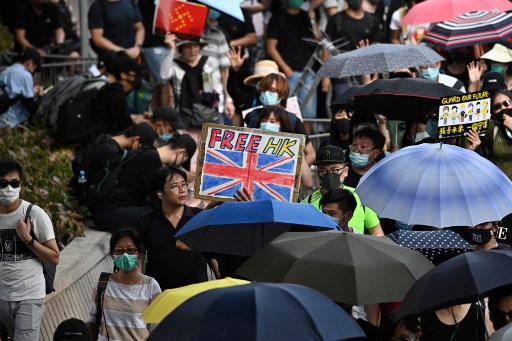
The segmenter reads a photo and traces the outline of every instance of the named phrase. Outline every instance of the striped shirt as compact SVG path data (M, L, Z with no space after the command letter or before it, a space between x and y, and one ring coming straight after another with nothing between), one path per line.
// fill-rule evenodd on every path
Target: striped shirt
M142 281L133 285L126 285L116 282L110 278L102 298L103 308L101 323L98 338L99 341L132 340L146 340L150 332L150 326L145 324L143 320L140 316L153 300L161 291L157 281L151 277L143 275L144 277ZM95 323L96 309L95 299L96 293L96 287L93 292L93 299L90 306L89 323Z

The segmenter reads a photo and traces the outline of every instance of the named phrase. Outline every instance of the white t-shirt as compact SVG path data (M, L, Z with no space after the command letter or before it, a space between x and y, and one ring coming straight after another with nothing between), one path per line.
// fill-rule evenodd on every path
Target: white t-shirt
M19 301L36 299L40 299L46 297L45 288L45 283L41 261L33 252L26 248L23 242L16 232L16 225L21 217L24 217L27 209L30 204L29 202L22 200L22 204L13 212L5 214L0 213L0 299L7 301ZM30 216L34 229L35 238L42 243L55 238L52 222L46 212L35 204L30 212Z

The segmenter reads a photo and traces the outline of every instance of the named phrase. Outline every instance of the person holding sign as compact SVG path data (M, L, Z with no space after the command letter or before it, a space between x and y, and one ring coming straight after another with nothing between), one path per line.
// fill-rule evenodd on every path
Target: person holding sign
M495 93L491 99L492 118L489 125L488 136L489 144L492 152L492 161L512 180L512 111L512 93L507 90L500 90Z
M262 109L259 114L259 118L257 124L260 129L273 131L278 132L295 133L291 126L287 111L281 107L276 105L277 106L267 106ZM309 166L306 161L305 157L303 157L301 167L301 183L304 187L308 188L312 188L313 184L312 174Z

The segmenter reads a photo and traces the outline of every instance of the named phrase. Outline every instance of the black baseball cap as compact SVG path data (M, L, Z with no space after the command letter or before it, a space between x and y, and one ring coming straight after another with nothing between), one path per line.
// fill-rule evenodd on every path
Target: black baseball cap
M493 91L499 90L503 90L507 88L505 83L504 78L500 73L492 71L488 71L490 72L485 73L482 79L482 83L481 90Z
M153 114L152 120L162 120L168 122L172 125L175 130L178 129L182 129L186 128L182 121L178 111L173 108L170 106L163 106L157 109L156 109L154 113Z
M343 149L339 147L331 145L326 146L322 147L317 151L315 165L329 164L340 163L345 163L345 157Z
M20 51L19 56L19 61L23 63L24 62L31 59L36 66L37 70L41 70L41 57L39 52L36 48L28 47L30 48L25 48Z
M145 122L134 125L132 128L132 136L139 136L141 144L147 146L151 146L154 144L155 138L155 132L153 128L146 122Z

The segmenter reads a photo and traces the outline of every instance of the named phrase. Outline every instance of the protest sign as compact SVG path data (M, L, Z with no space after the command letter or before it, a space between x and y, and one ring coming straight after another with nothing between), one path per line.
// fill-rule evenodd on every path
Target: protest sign
M159 0L155 13L153 29L154 34L160 33L161 34L172 33L181 39L196 39L202 36L207 16L208 11L206 6L177 0Z
M438 136L440 139L454 137L465 136L469 130L474 130L481 134L486 132L488 128L488 123L491 114L490 105L490 95L488 91L481 91L455 96L445 97L441 98L441 103L438 114Z
M303 135L284 133L279 133L263 130L228 126L213 124L203 124L201 136L201 152L199 156L195 186L195 197L208 200L233 201L237 191L246 188L252 193L255 200L268 199L275 199L288 202L296 201L299 193L301 164L305 139Z

